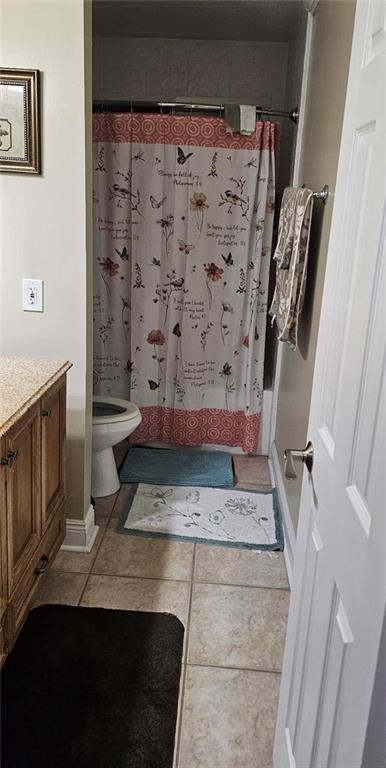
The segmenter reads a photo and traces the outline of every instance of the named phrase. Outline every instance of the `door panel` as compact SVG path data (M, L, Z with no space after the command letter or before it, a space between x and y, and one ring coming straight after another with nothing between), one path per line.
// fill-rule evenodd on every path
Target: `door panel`
M44 479L42 491L42 524L44 532L48 526L58 506L62 504L65 496L64 489L64 451L65 429L66 388L65 379L61 379L41 401L42 437L42 475Z
M344 194L350 197L351 203L342 222L337 247L340 251L339 265L337 271L337 278L331 310L336 320L334 332L329 344L323 387L324 398L322 411L323 415L323 423L328 429L333 441L337 428L336 420L338 408L343 392L343 366L341 366L341 355L346 349L353 331L347 313L347 308L355 299L354 293L357 271L366 272L366 265L363 259L363 240L367 235L367 229L364 225L365 212L362 205L363 199L369 192L371 165L374 136L374 122L354 132L346 187Z
M6 635L4 627L5 623L5 617L7 606L7 562L6 539L6 466L1 464L0 467L0 663L3 654L6 650ZM0 438L0 459L5 456L5 439Z
M12 593L28 561L38 545L41 533L41 510L40 459L40 410L38 404L29 410L7 434L5 441L5 452L14 451L17 457L12 466L5 467L6 473L8 565L8 596Z
M339 732L338 726L339 722L340 697L347 649L353 638L347 616L335 584L332 605L333 609L330 616L327 650L323 671L323 687L319 702L317 729L310 761L310 765L314 765L318 768L325 768L329 765L334 765L333 756L336 750L336 744ZM332 707L328 706L330 701L336 704Z
M295 558L295 565L275 743L274 763L277 768L361 768L386 602L385 533L384 499L385 495L385 298L385 190L386 166L385 119L385 4L374 0L360 0L357 8L326 276L316 358L308 436L314 446L314 468L304 479Z
M50 564L55 556L64 537L64 507L59 507L55 515L52 519L50 525L39 544L13 593L12 598L8 606L8 632L12 642L13 643L30 608L33 595L38 583L44 576L39 573L39 567L42 557L47 558Z

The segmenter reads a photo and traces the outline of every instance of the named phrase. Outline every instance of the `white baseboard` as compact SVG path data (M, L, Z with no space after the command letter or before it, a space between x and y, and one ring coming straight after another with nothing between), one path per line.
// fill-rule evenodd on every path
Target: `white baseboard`
M271 467L272 478L277 491L280 506L282 514L285 544L284 553L286 567L290 588L292 583L295 547L296 536L291 517L287 500L277 449L274 441L271 446L271 459L270 463Z
M91 504L85 518L81 520L75 519L66 519L66 536L63 544L60 550L67 551L82 552L89 553L92 548L99 530L99 526L95 525L95 515L93 506Z

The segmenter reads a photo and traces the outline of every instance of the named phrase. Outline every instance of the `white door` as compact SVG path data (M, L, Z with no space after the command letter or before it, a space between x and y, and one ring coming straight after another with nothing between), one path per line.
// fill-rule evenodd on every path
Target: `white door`
M386 227L385 222L386 137L385 132L385 3L358 0L337 182L320 327L308 435L314 446L314 465L311 474L305 470L291 600L274 751L274 768L359 768L361 764L386 602L385 474L385 315L386 289L384 272Z

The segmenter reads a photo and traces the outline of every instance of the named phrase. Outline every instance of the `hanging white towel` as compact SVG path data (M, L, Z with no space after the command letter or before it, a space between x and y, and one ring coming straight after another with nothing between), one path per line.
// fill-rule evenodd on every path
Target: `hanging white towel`
M248 105L240 105L240 133L244 135L250 135L254 133L256 126L256 107Z

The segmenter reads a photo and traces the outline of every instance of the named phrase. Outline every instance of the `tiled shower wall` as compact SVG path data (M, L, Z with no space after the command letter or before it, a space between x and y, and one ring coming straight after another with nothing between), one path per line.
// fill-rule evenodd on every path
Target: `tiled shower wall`
M229 102L258 104L279 109L297 107L300 96L301 68L294 66L294 59L299 47L299 42L258 42L143 38L93 37L93 96L96 101L111 100L187 101L220 103ZM286 120L281 122L280 134L284 140L279 142L277 158L277 189L279 193L288 182L296 132L292 124Z
M239 103L252 103L284 108L289 43L250 42L140 38L100 38L94 38L93 47L94 70L93 75L94 99L126 100L131 99L172 101L176 99L232 101Z

